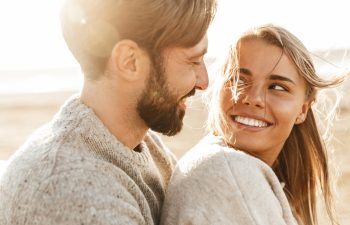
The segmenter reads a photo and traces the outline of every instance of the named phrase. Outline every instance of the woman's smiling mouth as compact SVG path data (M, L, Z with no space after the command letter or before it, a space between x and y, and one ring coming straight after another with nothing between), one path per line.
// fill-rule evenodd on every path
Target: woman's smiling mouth
M257 127L261 128L270 126L272 124L268 124L270 123L264 121L251 118L247 117L239 116L237 115L232 117L234 121L240 124L247 125L245 126Z

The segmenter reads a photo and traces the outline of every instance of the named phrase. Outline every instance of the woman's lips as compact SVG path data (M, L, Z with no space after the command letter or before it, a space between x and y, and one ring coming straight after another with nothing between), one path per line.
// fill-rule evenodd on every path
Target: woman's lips
M232 115L231 117L234 122L240 126L242 126L246 128L250 128L257 129L266 128L272 125L273 124L263 119L259 119L258 117L253 118L253 116L239 115Z

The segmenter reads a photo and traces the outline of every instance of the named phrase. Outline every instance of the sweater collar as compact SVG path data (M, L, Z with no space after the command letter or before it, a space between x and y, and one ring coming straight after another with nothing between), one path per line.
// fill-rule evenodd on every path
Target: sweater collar
M126 163L138 164L140 166L147 165L151 157L148 147L144 140L140 143L139 148L140 151L135 151L129 148L119 141L108 129L97 116L92 109L83 103L78 95L74 95L61 107L60 111L56 116L56 121L61 121L60 127L69 128L76 131L88 145L90 149L102 157L113 163L114 159L122 160ZM147 133L144 139L150 138L148 133Z

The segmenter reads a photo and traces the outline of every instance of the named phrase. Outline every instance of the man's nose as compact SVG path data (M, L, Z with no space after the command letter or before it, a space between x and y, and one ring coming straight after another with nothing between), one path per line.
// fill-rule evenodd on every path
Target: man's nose
M209 82L207 69L205 64L203 63L200 68L196 71L196 86L195 86L197 89L204 90L208 87Z

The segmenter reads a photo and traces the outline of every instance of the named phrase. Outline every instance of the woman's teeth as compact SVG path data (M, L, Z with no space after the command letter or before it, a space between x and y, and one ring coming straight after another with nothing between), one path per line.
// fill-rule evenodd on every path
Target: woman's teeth
M245 125L257 127L267 127L268 125L267 123L263 121L250 118L239 116L235 116L234 120L237 122L238 122Z

